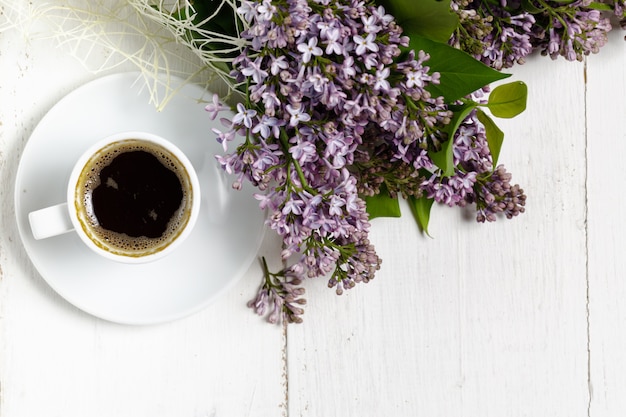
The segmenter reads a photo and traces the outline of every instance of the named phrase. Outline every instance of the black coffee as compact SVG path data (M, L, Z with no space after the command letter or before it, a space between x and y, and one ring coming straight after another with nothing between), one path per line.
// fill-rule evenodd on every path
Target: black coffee
M76 188L76 203L79 220L84 231L95 244L108 251L129 256L141 256L160 251L176 239L189 220L192 199L190 182L187 171L177 157L161 146L147 141L128 139L109 145L97 152L87 163L83 169Z
M144 236L150 238L158 238L163 236L172 217L180 207L183 200L183 188L178 176L151 153L143 150L137 150L121 153L117 156L105 167L99 173L100 185L95 188L92 193L92 201L94 213L101 227L108 230L134 237Z

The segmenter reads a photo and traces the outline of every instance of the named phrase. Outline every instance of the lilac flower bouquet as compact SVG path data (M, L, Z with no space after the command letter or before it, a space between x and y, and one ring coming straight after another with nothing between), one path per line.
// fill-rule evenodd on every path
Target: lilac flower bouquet
M511 183L511 174L497 162L504 135L491 117L514 117L525 109L527 88L522 82L503 84L491 89L489 85L509 76L498 70L510 67L535 50L573 60L598 50L612 26L600 11L611 11L623 18L623 0L615 3L489 0L221 0L195 0L175 10L175 20L195 23L176 34L215 67L220 65L234 94L229 107L217 96L206 106L209 117L221 119L223 128L212 131L225 152L215 157L224 170L233 177L233 188L240 189L245 182L254 185L260 208L268 210L267 226L282 237L284 269L272 273L263 260L264 277L257 295L248 305L271 322L301 322L304 303L302 284L306 278L325 277L337 294L373 279L382 262L369 238L370 219L380 216L400 216L398 198L406 198L419 227L427 233L432 203L463 207L474 204L478 222L494 221L500 216L511 218L523 213L526 197L522 188ZM224 49L220 39L238 39L236 47ZM234 110L234 117L223 117L222 110Z
M290 264L277 274L265 269L265 278L257 296L250 304L260 315L269 312L269 321L300 322L302 311L302 280L325 275L338 294L372 278L382 262L369 239L370 218L379 215L396 215L398 195L408 199L421 226L426 229L431 202L462 206L476 204L478 221L494 221L499 212L511 218L524 210L525 195L519 186L509 184L511 177L502 166L495 166L500 137L490 141L484 122L489 117L479 108L484 106L509 118L524 109L525 85L517 83L494 90L496 100L481 102L475 97L482 84L439 95L428 88L442 84L441 75L429 69L430 55L422 49L410 49L410 40L382 5L355 0L266 0L259 2L243 0L237 10L244 28L240 35L248 43L232 62L232 78L243 94L233 117L223 130L214 130L226 153L216 157L226 172L233 175L235 189L247 181L257 187L260 207L269 210L268 226L283 238L282 259ZM217 98L206 109L215 118L224 107ZM480 67L488 78L500 79L502 74ZM461 53L446 46L451 53ZM243 136L243 143L234 140Z

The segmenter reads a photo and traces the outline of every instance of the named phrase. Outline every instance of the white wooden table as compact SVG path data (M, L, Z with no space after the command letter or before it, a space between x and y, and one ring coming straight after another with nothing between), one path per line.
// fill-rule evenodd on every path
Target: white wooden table
M434 210L430 228L433 239L419 234L411 217L374 220L372 238L385 262L376 279L337 297L322 279L308 282L305 323L284 328L266 323L245 306L259 285L260 267L255 263L234 288L205 310L175 322L151 326L125 326L104 321L81 312L52 291L31 264L17 232L13 192L18 161L31 132L49 108L71 90L99 76L80 64L64 47L33 35L44 29L35 24L26 32L6 29L0 36L0 417L274 416L307 417L354 416L501 417L505 416L604 417L626 415L626 223L623 212L626 205L624 156L626 152L626 44L623 31L615 30L602 52L580 64L534 56L512 76L529 84L529 110L514 120L498 121L507 138L500 158L528 194L527 213L513 220L479 226L468 213L440 206ZM277 266L280 242L269 233L259 252ZM94 51L91 59L101 59L107 51ZM134 68L127 63L106 73Z

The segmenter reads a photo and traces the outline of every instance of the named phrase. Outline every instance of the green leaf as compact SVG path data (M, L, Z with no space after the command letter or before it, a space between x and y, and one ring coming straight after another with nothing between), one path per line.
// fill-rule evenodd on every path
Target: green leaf
M416 51L422 50L430 55L430 59L424 63L430 67L431 72L438 72L440 76L440 84L429 84L428 90L435 96L443 96L448 103L455 101L493 82L507 78L511 74L504 74L485 65L464 52L442 43L435 42L424 37L410 35L409 47Z
M498 86L490 92L488 104L486 105L494 116L504 118L512 118L523 112L526 108L527 96L527 87L525 83L519 81Z
M408 201L409 205L418 225L421 230L429 236L428 227L429 222L430 218L430 214L434 199L431 199L424 197L417 198L409 195Z
M376 3L383 6L387 12L395 17L397 22L403 29L404 33L410 37L415 36L422 36L439 42L446 43L450 38L452 34L459 24L459 20L458 15L451 10L450 0L377 0Z
M498 164L497 163L504 138L504 134L498 127L490 117L485 113L479 109L477 111L477 117L480 122L485 126L487 142L491 153L494 167Z
M593 2L587 6L588 8L603 11L612 11L613 9L609 4L598 2Z
M461 106L451 106L450 109L454 111L454 115L450 123L446 128L446 132L448 135L448 139L442 145L442 150L435 152L428 152L428 155L435 165L443 171L443 176L452 176L454 173L453 146L454 142L454 136L460 125L477 105L475 102L469 102Z
M453 153L453 140L448 140L443 143L441 150L436 152L430 151L428 153L429 158L431 159L436 166L442 170L442 175L446 177L452 176L454 174Z
M369 214L369 218L372 219L378 217L400 217L401 213L398 199L390 196L385 184L381 185L380 193L371 197L364 197L364 201L366 202L366 210Z

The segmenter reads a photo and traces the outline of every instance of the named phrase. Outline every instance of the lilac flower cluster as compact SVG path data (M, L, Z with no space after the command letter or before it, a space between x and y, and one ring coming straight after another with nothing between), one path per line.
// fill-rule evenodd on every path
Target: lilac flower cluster
M453 46L467 52L475 58L489 66L499 70L512 67L515 63L524 64L524 58L533 51L532 38L536 21L533 15L527 12L506 7L506 2L493 4L487 0L452 0L451 7L459 17L459 26L452 36L449 43Z
M460 23L450 40L450 44L465 51L486 64L497 69L508 68L517 63L523 63L526 56L536 50L555 59L561 55L570 61L581 60L586 55L597 52L607 41L607 33L612 28L610 19L592 6L592 0L579 0L571 2L562 2L547 0L531 0L523 2L516 0L452 0L451 7L458 14ZM624 0L612 0L611 8L623 18Z
M256 195L260 207L269 211L267 224L283 238L282 259L291 265L274 275L265 269L265 279L251 307L259 314L269 313L269 321L301 322L303 298L300 284L305 277L329 276L328 285L339 293L372 279L382 263L368 237L370 225L363 196L373 196L384 190L394 196L427 196L441 202L461 205L472 201L482 205L484 193L479 193L489 182L491 171L489 151L483 135L467 132L463 139L456 139L457 174L446 179L429 157L427 151L438 150L447 137L443 132L453 115L441 97L432 97L426 88L431 83L439 83L439 74L431 74L426 64L430 56L421 51L401 54L408 41L395 21L383 8L361 0L243 0L238 10L247 28L241 35L249 44L234 61L231 75L245 95L231 120L224 120L227 130L214 130L226 153L236 137L244 137L233 152L216 157L224 170L235 176L234 188L240 188L246 180L263 192ZM214 119L223 107L216 98L206 108ZM486 213L496 210L486 202L479 209ZM476 127L478 121L474 119L464 124ZM485 220L495 220L486 214ZM479 165L480 171L472 172Z
M302 284L301 273L298 269L301 268L301 264L296 264L277 273L271 273L264 258L262 258L262 264L264 275L264 280L255 298L248 303L248 307L252 308L260 315L267 315L267 318L270 323L278 323L283 319L290 323L302 323L301 315L305 312L302 307L306 304L306 300L301 297L305 292L305 289L299 286Z
M568 4L546 9L540 22L543 29L535 37L535 47L543 54L555 59L559 56L563 56L568 60L572 61L576 60L581 61L585 55L592 53L598 53L601 47L607 43L607 34L612 28L609 18L602 15L600 11L589 8L592 0L579 0Z
M454 151L455 175L443 178L433 175L421 184L427 196L439 203L463 207L469 204L475 204L477 209L477 222L495 221L498 214L503 213L509 219L525 211L526 196L520 186L510 184L511 174L506 172L504 166L499 166L494 170L492 157L489 148L484 127L479 121L474 111L462 124L455 135L453 153Z

